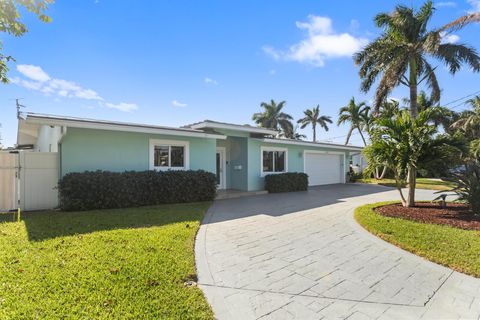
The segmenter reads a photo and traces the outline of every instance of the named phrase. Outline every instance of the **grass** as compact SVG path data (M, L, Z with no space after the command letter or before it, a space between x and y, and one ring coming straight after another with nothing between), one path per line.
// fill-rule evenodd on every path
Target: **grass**
M201 220L210 203L193 203L140 208L77 212L40 212L22 214L22 222L11 222L12 215L4 216L4 222L0 222L0 319L152 319L213 319L213 314L199 287L184 287L184 281L195 276L194 253L194 239Z
M420 189L439 190L448 190L452 189L453 185L451 182L440 180L425 178L417 178L417 182L416 187ZM395 180L386 178L380 180L372 178L364 178L356 180L357 182L364 183L382 185L391 187L395 187Z
M388 242L389 242L415 254L437 263L476 277L480 277L480 232L460 229L446 226L416 222L404 219L385 217L375 212L373 208L390 203L388 202L382 202L358 207L355 212L355 218L364 228Z

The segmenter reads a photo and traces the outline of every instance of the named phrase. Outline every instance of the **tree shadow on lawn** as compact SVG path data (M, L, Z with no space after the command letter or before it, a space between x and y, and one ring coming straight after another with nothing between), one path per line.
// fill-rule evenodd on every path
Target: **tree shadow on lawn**
M25 225L29 241L41 241L58 237L70 236L80 234L86 234L98 231L103 231L123 229L142 228L157 227L175 223L183 223L187 224L190 222L201 221L204 213L210 205L210 201L200 203L176 204L146 207L119 209L109 209L86 211L72 212L56 211L26 212L22 214L22 221ZM4 222L7 223L12 222L12 215L0 217L0 223Z

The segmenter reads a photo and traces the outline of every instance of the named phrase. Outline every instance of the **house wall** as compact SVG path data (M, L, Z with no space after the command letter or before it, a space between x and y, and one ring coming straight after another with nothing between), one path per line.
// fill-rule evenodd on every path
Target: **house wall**
M288 172L304 172L304 151L307 150L325 151L332 152L340 152L345 153L345 161L344 166L345 173L348 172L349 153L347 151L339 149L324 148L313 146L300 146L285 144L269 143L265 143L259 140L253 139L248 139L248 191L264 190L264 179L261 175L261 147L283 148L287 149L288 157L287 161L288 167Z
M52 127L47 125L43 125L39 127L37 141L35 145L35 151L40 152L58 152L58 142L61 136L61 127L55 126Z
M150 139L157 139L189 141L189 157L190 169L195 170L201 169L210 172L215 173L215 161L216 139L178 136L168 135L161 135L115 131L73 128L69 128L62 142L60 150L61 168L61 175L71 172L82 172L88 170L105 170L121 172L127 170L138 171L149 170L149 143Z

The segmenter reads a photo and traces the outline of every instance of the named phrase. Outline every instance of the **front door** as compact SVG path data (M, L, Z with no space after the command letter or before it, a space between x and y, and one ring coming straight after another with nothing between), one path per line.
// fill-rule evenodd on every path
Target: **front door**
M217 148L216 155L216 176L218 189L225 189L225 149L223 148Z

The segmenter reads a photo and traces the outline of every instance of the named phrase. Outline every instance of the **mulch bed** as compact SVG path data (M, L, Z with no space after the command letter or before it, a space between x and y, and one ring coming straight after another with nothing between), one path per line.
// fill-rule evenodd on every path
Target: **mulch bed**
M384 216L398 218L402 218L425 223L429 223L445 225L468 230L480 230L480 215L473 215L469 209L469 208L462 204L456 203L447 203L447 208L442 209L438 204L426 203L417 203L415 207L408 208L404 207L400 204L395 204L378 207L374 210Z

